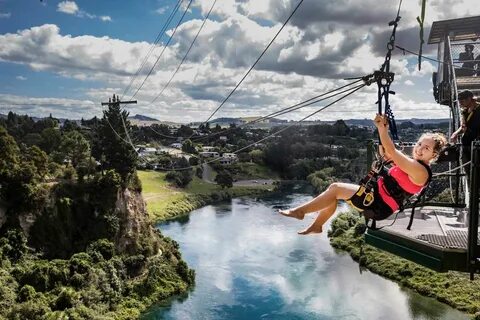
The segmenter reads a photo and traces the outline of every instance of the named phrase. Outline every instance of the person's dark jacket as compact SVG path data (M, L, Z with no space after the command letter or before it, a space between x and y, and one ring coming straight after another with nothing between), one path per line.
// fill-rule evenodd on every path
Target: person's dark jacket
M477 107L473 110L471 116L466 112L463 115L465 120L466 128L465 132L463 134L461 141L463 146L469 148L471 144L475 139L480 138L480 104L477 103Z

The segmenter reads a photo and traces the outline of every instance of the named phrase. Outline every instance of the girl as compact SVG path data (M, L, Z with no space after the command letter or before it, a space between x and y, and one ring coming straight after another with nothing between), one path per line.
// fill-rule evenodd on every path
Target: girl
M297 233L304 235L311 233L321 233L323 224L333 215L336 209L338 200L345 200L360 211L366 211L378 220L384 219L399 209L405 198L421 191L428 183L431 174L430 165L438 156L440 152L447 142L445 137L438 133L429 133L423 134L414 146L411 157L396 149L388 133L388 122L386 116L377 114L374 121L379 133L380 140L385 152L394 164L389 170L387 177L380 177L373 189L373 198L367 198L361 186L354 184L336 182L331 184L323 193L310 201L295 208L287 210L278 210L282 215L302 220L307 213L319 211L318 216L311 226Z

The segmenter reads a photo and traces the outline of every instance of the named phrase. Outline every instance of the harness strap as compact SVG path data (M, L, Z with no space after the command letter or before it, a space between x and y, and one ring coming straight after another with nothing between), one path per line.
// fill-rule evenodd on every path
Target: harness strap
M398 216L398 214L404 211L405 205L411 203L410 199L414 195L409 193L402 189L396 180L389 175L387 170L384 168L385 163L382 163L381 167L376 174L375 178L381 175L384 179L384 182L388 189L388 194L392 196L399 206L399 209L395 215L395 219L389 226L394 224ZM418 193L417 198L413 203L412 213L410 217L410 221L407 229L411 230L410 229L411 225L413 221L414 211L415 206L419 202L421 198L425 193L432 179L432 172L429 165L426 164L421 161L417 160L418 162L426 168L428 173L428 177L426 182L420 193ZM376 221L375 216L371 217L365 215L366 225L368 229L379 230L387 226L383 226L379 228L376 227ZM372 221L370 226L367 225L370 220Z
M417 161L421 164L427 169L428 175L427 181L425 185L421 191L417 196L417 199L413 202L412 207L409 223L407 227L408 230L411 230L411 225L412 227L415 212L415 208L416 206L420 201L426 192L429 185L432 179L433 175L430 166L427 165L421 161Z

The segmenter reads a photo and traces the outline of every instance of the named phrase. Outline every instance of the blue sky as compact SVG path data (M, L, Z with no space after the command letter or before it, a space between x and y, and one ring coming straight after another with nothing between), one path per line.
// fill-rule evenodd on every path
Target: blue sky
M130 82L134 81L124 98L128 99L138 90L134 97L139 104L127 106L131 114L143 114L167 121L185 122L205 120L242 77L300 0L218 0L189 55L169 86L165 87L201 25L214 0L194 0L168 48L162 48L189 1L183 0L161 43L154 47L153 42L178 1L163 0L109 1L0 0L0 113L11 111L39 116L52 115L77 119L101 114L100 102L105 101L114 93L122 95ZM299 9L254 70L216 116L235 117L263 115L299 102L343 84L345 77L370 73L380 65L385 55L385 45L391 30L387 24L396 15L397 1L364 1L344 0L342 5L332 0L305 0ZM431 72L437 68L433 63L424 63L422 72L415 71L416 57L398 54L392 58L392 68L396 75L392 105L397 118L431 118L448 117L448 111L436 105L431 94ZM375 90L372 86L332 109L318 114L315 119L331 120L341 118L372 118L375 111ZM432 21L480 14L480 10L473 0L459 1L452 5L449 0L427 1L426 28L427 34ZM414 51L418 50L418 26L415 19L420 12L419 1L404 1L399 32L400 44ZM300 119L318 108L321 103L281 117L289 119ZM135 78L135 73L145 57L149 57L145 67ZM147 79L147 75L163 49L164 53ZM427 54L435 54L435 47L424 47ZM160 97L151 103L161 91Z

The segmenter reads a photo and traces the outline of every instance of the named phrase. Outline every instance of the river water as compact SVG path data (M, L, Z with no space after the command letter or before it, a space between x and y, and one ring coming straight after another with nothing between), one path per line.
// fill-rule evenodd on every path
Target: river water
M189 217L159 225L161 232L179 242L183 257L196 272L196 286L187 296L175 298L163 305L153 307L143 318L148 319L343 319L401 319L451 319L457 320L468 319L468 316L432 299L424 297L393 282L367 271L360 272L358 264L345 253L335 251L330 245L325 232L319 235L300 236L295 233L307 226L315 216L301 221L279 215L277 209L293 206L312 198L299 190L259 199L234 199L230 203L204 207L191 213ZM345 210L347 206L342 204L337 211Z

